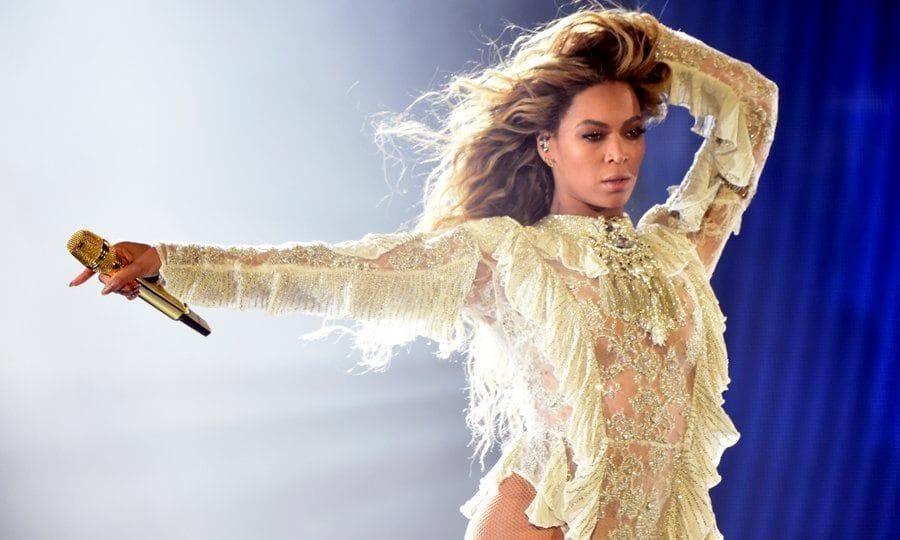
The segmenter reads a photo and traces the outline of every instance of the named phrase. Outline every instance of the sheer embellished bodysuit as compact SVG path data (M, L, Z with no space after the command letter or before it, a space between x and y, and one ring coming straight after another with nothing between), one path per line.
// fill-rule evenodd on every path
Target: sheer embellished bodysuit
M690 257L693 247L686 239L665 238L672 233L656 225L636 232L627 216L612 219L551 215L538 222L527 237L547 258L544 263L558 283L591 351L584 355L597 366L593 373L583 373L580 408L599 411L605 425L590 460L583 463L587 504L594 526L590 538L654 538L663 511L674 506L669 501L683 465L678 462L685 452L698 359L709 353L707 339L720 333L721 315L717 311L702 268ZM486 477L481 498L475 497L463 510L472 517L466 538L564 538L563 526L551 527L553 510L566 504L565 489L560 501L542 501L552 515L541 517L535 487L547 482L548 474L564 475L567 482L577 481L579 467L564 432L573 412L550 365L535 351L530 371L534 379L523 381L521 394L534 396L531 415L541 430L525 428L523 437L503 454L510 457L491 472L502 478L494 491L495 477ZM727 425L714 435L721 446L735 442L737 433ZM549 465L554 446L565 450L559 457L564 470L552 474ZM504 325L513 336L529 325L524 320ZM595 264L583 264L581 247L597 258ZM699 414L717 415L715 404L705 403ZM538 334L541 330L524 331L521 340ZM563 249L578 254L575 258L563 254ZM515 530L517 535L503 536L502 532ZM676 501L688 493L675 493Z
M671 492L674 473L687 429L697 360L703 353L702 325L697 323L716 313L702 314L700 291L695 291L686 261L668 261L661 269L643 236L636 233L627 215L619 219L590 218L579 216L547 216L534 227L574 246L583 237L604 263L601 276L591 277L569 259L548 259L546 264L564 285L588 334L597 368L595 382L591 388L590 407L599 407L605 424L604 452L601 461L600 497L595 504L599 512L593 538L625 537L636 538L652 537L661 512ZM540 478L540 464L530 463L527 451L511 469L517 470L499 484L497 493L469 509L473 512L468 538L504 538L499 532L517 528L509 521L518 521L520 533L536 538L563 538L562 527L540 528L525 520L525 511L534 500L535 490L530 479ZM535 399L535 413L546 428L560 430L573 409L558 395L548 400ZM554 393L560 388L550 365L539 362L531 372L540 374L540 379L525 383L531 394ZM571 478L578 469L566 444L567 478Z
M394 347L423 335L441 344L440 355L465 349L470 390L469 426L482 435L494 432L503 452L461 510L470 520L466 539L720 538L708 492L719 480L716 468L723 450L737 441L738 433L720 405L728 381L723 316L708 281L728 237L739 230L740 218L753 194L773 137L777 111L777 87L751 68L684 34L664 28L656 52L674 71L668 103L686 106L697 120L693 130L705 138L681 184L670 189L667 201L650 209L635 227L628 215L614 219L552 214L529 226L504 216L473 220L443 231L368 235L359 241L330 244L314 242L267 247L230 247L169 243L157 243L167 288L190 304L280 312L303 311L356 322L354 334L368 366L384 366Z

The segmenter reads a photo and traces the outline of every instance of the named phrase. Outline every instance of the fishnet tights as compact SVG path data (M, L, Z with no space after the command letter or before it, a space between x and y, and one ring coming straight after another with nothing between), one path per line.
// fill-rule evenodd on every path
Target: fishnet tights
M536 496L536 490L529 482L517 474L512 474L500 483L497 494L480 506L470 521L465 534L465 540L563 540L564 535L561 527L543 528L530 524L524 511Z

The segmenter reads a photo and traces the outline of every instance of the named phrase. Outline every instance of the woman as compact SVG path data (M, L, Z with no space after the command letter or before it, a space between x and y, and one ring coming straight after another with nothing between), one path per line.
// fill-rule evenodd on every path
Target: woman
M408 136L436 151L437 164L426 185L425 209L416 232L366 236L360 241L337 244L303 243L273 247L220 247L204 245L120 243L116 247L131 262L114 276L102 276L104 291L136 297L135 276L161 275L170 291L193 305L264 309L272 313L297 310L360 321L355 335L369 366L386 366L392 347L421 335L440 342L442 355L464 348L471 396L467 419L483 457L494 443L502 445L503 455L482 480L479 492L460 509L471 520L466 538L720 538L707 490L721 479L715 470L723 451L740 436L720 405L728 380L723 318L708 282L727 238L738 231L741 216L753 195L772 141L777 112L777 87L749 66L662 25L649 15L618 10L584 10L562 18L516 40L507 59L475 76L457 76L445 90L428 95L451 108L445 123L437 132L403 118L379 132L386 136ZM686 106L697 120L693 129L705 138L680 186L671 188L667 201L650 209L635 227L623 209L633 190L645 149L643 133L649 123L664 117L666 104ZM82 284L92 273L86 269L72 284Z

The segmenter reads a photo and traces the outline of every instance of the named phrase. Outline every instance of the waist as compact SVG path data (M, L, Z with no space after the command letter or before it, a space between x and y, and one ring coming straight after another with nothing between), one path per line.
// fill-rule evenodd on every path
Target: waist
M684 445L683 441L673 443L657 441L648 439L631 438L625 439L615 439L607 438L606 441L609 446L643 445L656 447L677 449Z

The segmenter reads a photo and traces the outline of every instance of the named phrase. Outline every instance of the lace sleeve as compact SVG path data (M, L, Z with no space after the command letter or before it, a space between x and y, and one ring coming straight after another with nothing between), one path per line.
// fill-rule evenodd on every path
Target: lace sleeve
M668 97L668 104L687 107L695 120L692 130L705 138L680 185L670 187L667 201L650 209L641 221L666 224L688 234L708 272L711 276L729 235L739 233L742 215L757 190L757 183L772 142L777 119L778 87L748 64L729 57L686 34L660 25L660 36L657 46L657 59L671 66L672 76Z
M333 244L318 242L297 243L274 246L224 246L163 243L156 244L162 263L160 271L168 290L191 305L240 309L260 309L272 314L298 311L360 323L356 331L337 325L326 327L327 331L338 329L351 332L366 356L365 363L375 366L386 364L393 347L420 336L425 336L453 349L462 335L460 311L480 296L476 284L484 281L481 253L469 231L462 226L436 233L369 234L360 240ZM321 337L324 332L318 331L306 337Z

